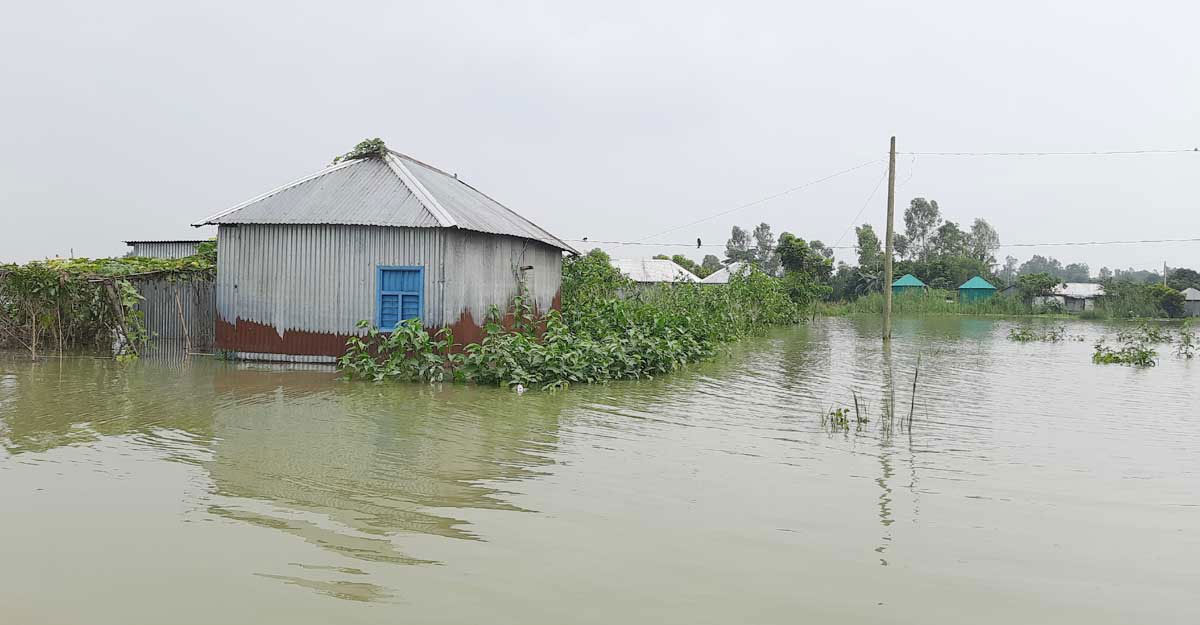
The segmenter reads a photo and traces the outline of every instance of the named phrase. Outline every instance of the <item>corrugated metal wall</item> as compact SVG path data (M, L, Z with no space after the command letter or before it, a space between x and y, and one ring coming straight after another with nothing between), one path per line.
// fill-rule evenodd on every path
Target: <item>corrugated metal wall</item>
M169 280L159 277L131 278L130 282L144 299L137 306L142 313L149 338L153 340L184 342L184 332L180 322L180 310L186 324L192 352L211 352L214 346L215 313L216 309L215 282L207 280L186 279ZM175 300L178 293L178 306Z
M480 325L493 304L505 310L517 290L514 270L523 264L536 267L526 277L539 310L546 311L555 303L561 280L561 251L537 241L449 229L326 225L221 225L219 231L217 302L217 348L233 350L248 358L262 358L264 354L292 354L306 356L334 356L343 353L345 337L359 332L354 325L361 319L375 320L377 265L425 266L425 306L421 317L430 329L461 322L465 317Z
M160 242L134 242L128 255L164 259L175 259L195 255L197 243L185 241L164 241Z

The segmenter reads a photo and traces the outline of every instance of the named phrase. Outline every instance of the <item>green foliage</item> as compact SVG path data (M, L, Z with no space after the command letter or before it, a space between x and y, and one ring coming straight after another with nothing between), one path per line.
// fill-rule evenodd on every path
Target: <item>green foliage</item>
M1200 289L1200 272L1186 268L1175 268L1169 273L1167 281L1168 286L1178 291L1182 291L1188 288Z
M721 344L765 332L770 326L796 322L799 314L779 281L754 268L734 275L726 285L675 284L640 290L611 265L606 254L597 250L563 261L562 311L553 310L536 318L524 294L517 296L507 317L496 309L489 314L481 343L457 346L446 329L431 335L415 321L408 321L391 333L383 333L360 321L366 336L350 338L339 365L349 376L373 380L461 381L487 385L562 388L574 383L595 383L609 380L645 378L675 370L687 363L715 356Z
M1176 354L1182 358L1191 359L1196 355L1197 348L1200 343L1195 333L1191 331L1190 319L1184 322L1183 326L1179 329L1176 344Z
M1066 340L1069 336L1065 326L1053 326L1041 329L1026 325L1011 328L1008 334L1009 340L1020 342L1060 342ZM1082 339L1082 337L1069 337L1074 338Z
M383 140L379 138L367 139L360 142L350 151L333 159L332 164L336 164L346 160L351 160L365 158L373 156L381 157L386 154L387 148Z
M1157 365L1157 352L1144 343L1134 342L1126 342L1115 348L1107 346L1103 338L1094 345L1093 362L1099 364L1120 364L1141 367L1151 367Z
M671 261L690 272L698 277L703 278L712 273L703 266L695 262L689 258L681 254L676 254L672 256L668 256L664 254L654 256L655 259ZM717 257L712 256L713 260ZM719 267L719 261L717 263Z
M124 349L130 349L147 337L143 322L136 306L141 297L126 277L138 274L156 273L172 279L188 276L210 278L214 275L215 245L213 250L181 259L157 259L138 257L98 259L74 258L31 262L24 265L0 265L0 344L23 347L36 357L42 344L52 342L58 349L84 347L107 347L114 336L121 336ZM113 305L114 296L119 306Z
M1023 298L1028 300L1034 297L1051 295L1054 289L1060 282L1057 278L1047 273L1033 273L1021 275L1017 278L1017 284Z
M1009 316L1028 315L1033 313L1028 304L1018 299L998 296L972 301L960 301L956 291L942 290L931 290L926 293L913 292L896 294L893 298L893 314L900 315L984 315ZM882 292L874 292L851 301L832 303L822 303L817 306L817 313L831 316L857 314L881 315L884 307L884 300Z
M1113 278L1103 283L1105 296L1097 302L1098 316L1119 319L1181 317L1184 313L1184 299L1182 294L1175 290L1160 284L1146 284Z

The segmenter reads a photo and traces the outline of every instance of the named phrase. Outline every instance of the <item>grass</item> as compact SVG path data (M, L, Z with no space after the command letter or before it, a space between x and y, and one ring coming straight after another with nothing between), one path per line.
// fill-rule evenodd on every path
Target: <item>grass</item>
M923 294L900 294L893 297L893 315L982 315L1009 316L1032 315L1033 311L1030 306L1017 298L995 295L989 298L967 302L960 302L955 291L931 290ZM817 314L828 316L841 316L855 314L882 314L884 306L884 298L882 293L872 293L848 302L820 302L816 308Z

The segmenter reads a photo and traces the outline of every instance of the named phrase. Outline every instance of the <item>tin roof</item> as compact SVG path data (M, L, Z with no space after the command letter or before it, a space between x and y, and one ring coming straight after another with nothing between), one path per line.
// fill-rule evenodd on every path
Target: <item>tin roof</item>
M313 224L456 228L537 240L571 253L578 253L574 248L456 177L405 155L390 150L381 157L370 157L344 161L204 219L193 226L229 224Z
M744 263L735 262L714 272L699 281L705 284L727 284L731 276L741 271Z
M642 283L661 283L697 282L701 280L690 272L670 260L660 259L615 259L611 261L612 265L635 282Z
M995 287L981 277L977 276L972 278L960 286L959 289L982 289L995 290Z
M1182 291L1186 301L1200 301L1200 290L1193 288L1189 287Z
M1077 299L1090 299L1105 295L1102 284L1090 283L1073 283L1062 283L1054 287L1053 294L1058 296L1062 296Z
M911 274L906 274L892 283L893 287L899 286L904 287L922 287L926 286L923 282Z
M208 242L213 239L168 239L164 240L160 239L152 239L150 240L127 240L123 242L128 246L132 246L137 244L156 243L168 243L191 244L198 244Z

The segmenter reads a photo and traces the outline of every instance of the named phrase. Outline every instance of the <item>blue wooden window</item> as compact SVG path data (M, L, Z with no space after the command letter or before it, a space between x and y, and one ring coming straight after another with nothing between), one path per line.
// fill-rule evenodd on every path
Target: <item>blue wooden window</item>
M377 327L383 331L392 331L399 322L414 318L420 319L423 309L424 282L423 267L417 266L378 266L377 275L377 310L376 319Z

